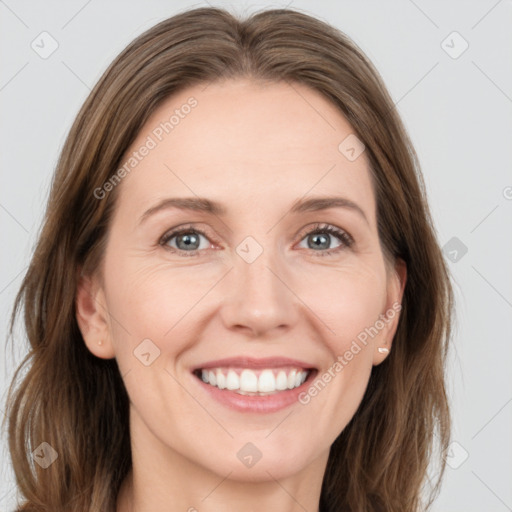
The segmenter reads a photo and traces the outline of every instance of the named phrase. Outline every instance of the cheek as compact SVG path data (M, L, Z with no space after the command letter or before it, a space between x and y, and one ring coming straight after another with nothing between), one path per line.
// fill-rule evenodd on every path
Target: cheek
M109 275L107 293L108 305L112 320L111 327L116 349L116 355L128 365L133 352L143 340L150 339L162 354L176 357L187 348L191 338L187 333L194 330L190 323L197 312L199 303L218 278L211 270L207 271L199 266L192 267L188 264L170 266L169 262L147 262L143 259L152 259L147 256L138 256L133 258L107 258L105 268ZM160 359L157 366L161 364L164 358Z
M385 270L376 257L374 262L366 264L356 262L335 268L327 268L319 269L313 273L303 274L308 277L302 281L298 294L302 300L324 326L323 331L332 351L337 354L347 349L353 339L367 328L375 324L386 305L386 293Z
M160 339L179 319L186 311L187 305L194 300L193 280L189 280L187 287L183 281L175 278L172 272L160 272L158 268L125 269L118 267L111 275L111 285L109 289L109 307L113 313L121 321L135 334L145 336L157 334Z
M316 426L321 430L329 433L333 440L348 423L358 408L366 390L373 365L373 347L379 334L369 330L374 327L385 307L386 293L384 268L380 271L379 263L375 261L373 265L353 267L347 266L340 270L331 270L320 280L320 273L316 277L317 285L324 284L303 292L304 301L315 313L321 321L323 335L322 340L330 355L330 361L326 367L321 370L311 385L299 399L306 407L306 414L316 419Z
M376 283L345 282L333 307L337 310L333 312L333 328L336 334L334 342L338 353L347 349L352 340L357 339L368 328L375 324L378 319L383 307L385 290L379 288Z

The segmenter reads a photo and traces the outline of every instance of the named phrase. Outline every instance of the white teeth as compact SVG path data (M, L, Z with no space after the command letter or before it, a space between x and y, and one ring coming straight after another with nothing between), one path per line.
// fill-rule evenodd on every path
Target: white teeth
M291 370L291 371L288 375L287 383L288 385L288 389L293 389L295 386L295 382L296 372L295 370Z
M304 383L308 375L308 371L299 369L283 370L264 369L258 372L248 369L244 369L238 374L236 370L230 369L213 368L208 370L201 370L201 377L204 382L222 389L226 389L247 395L254 394L273 393L298 387Z
M240 378L240 384L239 389L242 391L254 392L258 391L258 378L254 372L245 368L241 373Z
M263 392L271 392L276 390L276 383L273 371L269 369L263 371L260 376L258 380L258 391Z
M218 370L217 368L216 377L217 383L217 387L220 389L224 389L226 386L226 378L219 368Z
M284 390L288 388L288 382L287 376L285 372L281 370L278 374L276 380L276 389L279 390Z
M240 381L238 375L233 370L229 370L226 381L226 388L229 390L235 390L240 388Z

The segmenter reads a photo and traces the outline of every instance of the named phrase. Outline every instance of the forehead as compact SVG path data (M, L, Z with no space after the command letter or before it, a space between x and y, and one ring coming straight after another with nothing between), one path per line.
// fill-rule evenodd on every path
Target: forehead
M370 173L364 150L356 160L347 158L345 150L347 137L354 137L353 129L338 109L318 92L301 84L280 82L256 82L243 79L199 85L183 90L164 101L148 120L121 161L129 172L122 183L121 203L129 201L132 208L143 208L170 195L209 197L213 200L242 208L248 204L269 203L284 206L306 195L344 195L364 207L369 218L373 218L374 207Z

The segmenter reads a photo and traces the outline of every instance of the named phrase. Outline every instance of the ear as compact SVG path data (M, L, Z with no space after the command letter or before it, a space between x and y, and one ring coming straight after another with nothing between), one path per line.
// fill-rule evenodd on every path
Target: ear
M115 357L109 321L109 316L104 292L99 277L82 275L80 269L75 300L76 317L78 325L85 343L90 352L99 358L108 359Z
M402 307L402 300L407 278L407 265L401 258L397 258L394 267L388 272L387 287L387 296L385 310L380 317L384 325L381 333L376 339L373 364L377 365L383 362L390 354L392 347L392 342L396 332ZM378 348L386 348L390 352L380 353Z

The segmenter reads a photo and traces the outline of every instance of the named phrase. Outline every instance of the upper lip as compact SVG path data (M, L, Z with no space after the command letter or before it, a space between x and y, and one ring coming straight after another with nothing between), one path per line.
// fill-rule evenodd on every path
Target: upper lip
M287 366L292 366L305 369L314 369L314 366L309 363L295 359L284 357L255 358L244 356L240 356L238 357L232 357L206 362L193 368L193 371L210 368L225 367L237 367L258 369L271 368L275 368Z

